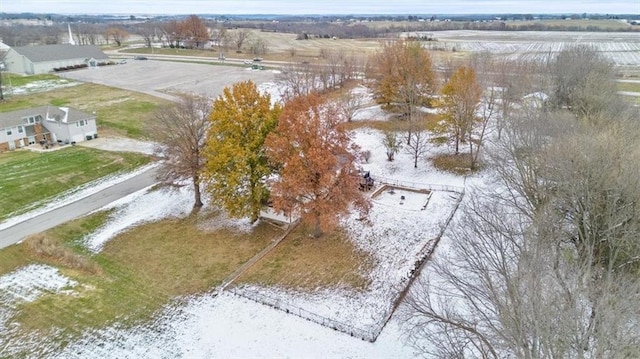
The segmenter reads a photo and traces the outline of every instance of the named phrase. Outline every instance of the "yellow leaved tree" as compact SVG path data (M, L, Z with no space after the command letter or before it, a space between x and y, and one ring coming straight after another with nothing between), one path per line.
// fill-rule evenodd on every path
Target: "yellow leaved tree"
M232 217L249 216L253 222L258 219L260 210L269 197L269 193L265 180L272 172L268 164L263 145L266 137L275 128L282 106L272 105L269 93L261 94L253 82L247 81L234 84L231 88L225 88L223 94L215 100L209 118L210 126L204 151L207 160L203 175L207 181L207 190L211 197L211 201L227 210Z

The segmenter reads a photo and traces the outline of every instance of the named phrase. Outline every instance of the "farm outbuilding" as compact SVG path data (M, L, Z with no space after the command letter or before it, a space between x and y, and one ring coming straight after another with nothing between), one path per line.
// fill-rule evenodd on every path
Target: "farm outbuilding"
M57 69L68 69L84 67L94 67L108 62L109 58L99 47L90 45L76 46L69 44L58 44L56 45L47 45L15 47L10 48L4 57L3 62L7 71L17 73L30 75L35 74L49 73Z

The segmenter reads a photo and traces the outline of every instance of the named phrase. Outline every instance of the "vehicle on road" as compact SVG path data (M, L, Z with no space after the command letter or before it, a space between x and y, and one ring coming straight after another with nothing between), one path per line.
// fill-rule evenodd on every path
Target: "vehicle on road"
M148 60L148 58L144 56L136 56L135 55L134 60Z

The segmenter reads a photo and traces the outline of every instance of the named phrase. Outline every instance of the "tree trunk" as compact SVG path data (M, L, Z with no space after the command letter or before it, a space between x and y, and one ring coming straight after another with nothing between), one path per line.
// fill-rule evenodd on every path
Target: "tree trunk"
M194 195L194 208L198 208L203 206L203 201L202 203L201 197L200 180L198 175L194 175L193 177Z
M320 215L319 213L315 213L314 227L313 236L315 239L320 238L323 234L323 232L321 228L320 219Z

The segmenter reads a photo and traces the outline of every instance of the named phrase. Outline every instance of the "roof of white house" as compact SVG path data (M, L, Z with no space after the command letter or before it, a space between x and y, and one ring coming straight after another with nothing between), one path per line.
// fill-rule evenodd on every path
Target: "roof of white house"
M81 111L76 109L65 107L58 107L51 105L46 105L33 108L19 110L8 112L0 112L0 129L24 124L23 118L33 116L40 115L43 120L54 121L59 121L63 123L74 123L81 120L88 119L94 119L96 116Z
M13 47L12 49L18 53L26 57L34 63L43 62L76 59L82 58L86 59L93 58L97 60L107 60L108 56L97 46L89 45L76 46L68 44L58 44L54 45L43 45L33 46Z

